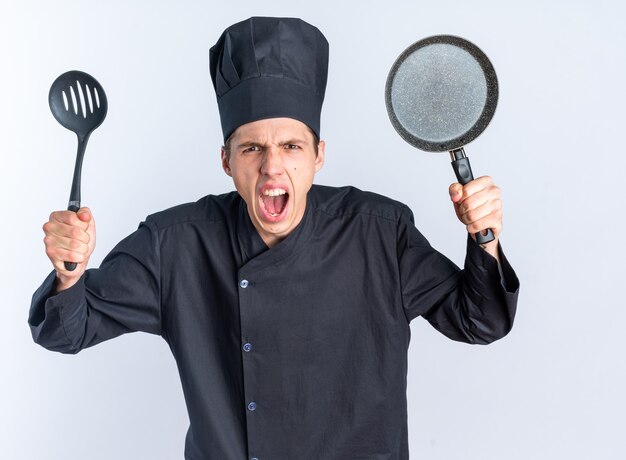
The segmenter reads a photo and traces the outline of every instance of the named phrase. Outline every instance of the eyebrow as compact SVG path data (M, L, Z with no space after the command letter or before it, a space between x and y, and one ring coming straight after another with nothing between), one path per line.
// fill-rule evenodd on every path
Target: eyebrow
M296 144L308 144L308 142L302 139L296 138L292 138L287 140L286 140L279 143L279 145Z
M239 148L254 146L261 146L264 144L261 142L250 140L251 141L247 141L240 143L236 144L236 147Z

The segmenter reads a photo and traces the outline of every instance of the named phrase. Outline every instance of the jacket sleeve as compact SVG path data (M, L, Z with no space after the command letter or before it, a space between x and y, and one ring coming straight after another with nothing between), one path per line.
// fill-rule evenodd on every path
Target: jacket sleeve
M155 225L149 220L139 225L138 230L120 242L104 260L99 269L89 269L74 286L54 295L55 275L54 270L33 295L28 321L34 341L48 349L64 353L77 353L83 349L128 332L141 331L156 334L161 334L160 277L160 263L158 233Z
M519 279L498 245L500 264L468 235L467 250L464 269L460 270L455 264L434 249L415 227L411 211L406 207L398 226L398 253L404 310L409 321L421 315L436 329L453 340L476 344L487 344L504 337L512 328L515 315L519 288Z

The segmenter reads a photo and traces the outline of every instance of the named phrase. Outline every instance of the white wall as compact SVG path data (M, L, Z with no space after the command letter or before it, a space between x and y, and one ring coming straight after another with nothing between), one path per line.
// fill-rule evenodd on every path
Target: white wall
M187 418L175 365L164 340L141 334L127 335L70 357L52 353L33 344L26 321L30 296L51 268L43 250L41 227L50 211L66 207L73 165L76 139L50 116L46 96L51 82L65 70L80 69L95 75L106 89L110 105L108 118L89 140L83 173L83 204L91 207L98 223L98 244L92 260L94 266L150 212L233 188L219 167L220 125L208 71L208 50L226 26L253 15L297 16L320 27L331 43L331 67L321 132L327 143L327 162L317 182L332 185L351 184L402 200L416 212L417 224L433 245L461 264L466 237L448 202L447 185L454 180L447 155L424 154L403 143L388 121L383 96L386 74L400 51L419 38L441 33L460 35L478 44L492 60L500 81L500 103L492 123L482 136L466 148L476 175L491 174L504 191L505 227L501 241L522 282L517 321L511 335L487 348L451 343L420 319L413 322L409 380L411 458L435 460L566 459L626 459L623 437L626 378L624 351L624 208L622 174L624 108L626 104L625 6L620 0L498 1L247 1L4 1L0 7L0 163L2 320L0 324L0 457L10 459L181 459Z

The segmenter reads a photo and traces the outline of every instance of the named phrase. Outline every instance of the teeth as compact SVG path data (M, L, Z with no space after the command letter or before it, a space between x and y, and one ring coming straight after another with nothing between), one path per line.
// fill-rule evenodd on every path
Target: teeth
M270 189L263 191L263 195L268 196L277 196L286 194L286 191L282 189L274 189L268 190Z

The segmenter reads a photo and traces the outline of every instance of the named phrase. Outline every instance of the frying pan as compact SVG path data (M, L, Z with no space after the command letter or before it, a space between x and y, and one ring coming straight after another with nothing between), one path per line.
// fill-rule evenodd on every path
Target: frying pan
M449 35L438 35L423 39L409 46L397 59L390 70L385 87L385 101L391 123L401 137L411 145L427 152L449 152L452 160L452 166L458 181L463 185L474 179L469 160L462 148L481 134L490 122L495 112L498 98L498 84L495 70L487 57L477 46L462 38ZM485 234L476 233L476 241L481 244L492 241L495 237L489 228Z

